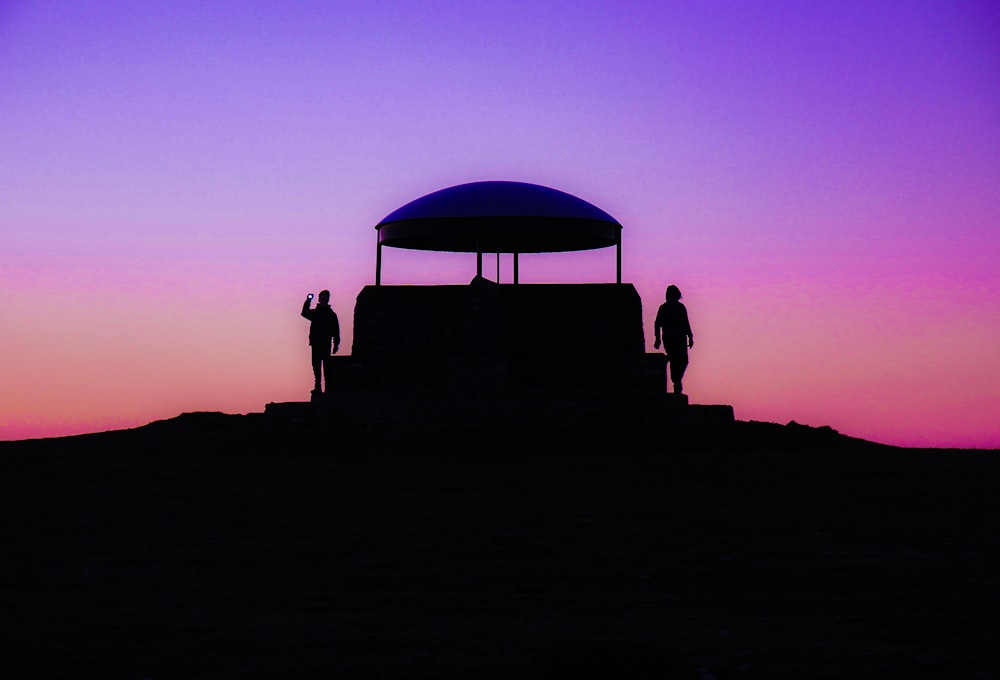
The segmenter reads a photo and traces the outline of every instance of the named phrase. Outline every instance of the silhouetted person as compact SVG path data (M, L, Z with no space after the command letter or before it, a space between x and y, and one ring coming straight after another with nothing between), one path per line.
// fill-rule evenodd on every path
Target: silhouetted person
M671 285L667 287L665 295L666 301L659 307L654 324L655 343L654 348L659 349L662 340L669 365L670 377L673 384L675 393L683 393L682 379L689 362L687 350L693 346L693 335L685 306L680 302L681 292L677 286Z
M322 393L321 378L325 377L327 392L330 388L329 377L329 359L331 355L331 343L333 355L338 352L340 341L339 319L329 303L330 293L327 289L319 293L316 308L310 309L313 294L308 295L302 307L301 316L311 320L309 336L309 343L312 349L312 364L315 381L313 395L317 396Z

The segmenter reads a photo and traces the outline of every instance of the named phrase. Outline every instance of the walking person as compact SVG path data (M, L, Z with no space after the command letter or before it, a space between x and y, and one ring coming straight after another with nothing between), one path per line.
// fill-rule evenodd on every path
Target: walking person
M659 306L654 325L654 333L655 337L654 348L659 349L661 345L661 336L669 367L669 371L674 393L679 394L683 393L682 380L689 362L688 349L693 347L693 335L685 306L680 302L681 292L676 285L669 285L666 290L664 303Z
M330 296L330 290L323 290L319 294L315 308L311 308L313 293L308 294L303 304L301 315L311 321L309 335L309 343L312 349L312 365L315 381L315 385L312 393L314 400L323 393L321 380L325 379L326 391L329 392L331 386L329 380L330 356L339 350L340 338L340 332L339 321L336 313L329 304Z

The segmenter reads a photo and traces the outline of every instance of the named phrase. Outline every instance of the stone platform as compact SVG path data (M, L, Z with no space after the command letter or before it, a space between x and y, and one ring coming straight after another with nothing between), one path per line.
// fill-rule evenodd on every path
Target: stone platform
M448 426L461 422L466 428L480 422L485 427L544 427L548 424L571 425L585 419L598 419L627 426L637 420L659 422L672 425L723 426L736 421L732 405L689 404L688 395L667 393L651 394L647 390L609 392L605 390L558 390L550 388L488 388L476 389L467 387L437 388L407 386L398 388L349 389L323 395L315 401L267 403L264 414L269 418L298 420L331 419L350 421L369 426L416 423L430 427L437 423Z

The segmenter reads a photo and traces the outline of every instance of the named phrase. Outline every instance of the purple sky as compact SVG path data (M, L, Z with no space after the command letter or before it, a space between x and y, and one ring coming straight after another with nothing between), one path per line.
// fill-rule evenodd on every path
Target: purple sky
M570 192L606 210L624 224L624 278L641 292L650 351L653 315L668 282L682 287L698 339L686 383L694 402L734 404L738 418L832 426L848 434L904 445L1000 446L1000 4L952 2L513 3L503 2L244 2L0 2L0 438L55 435L134 425L192 410L261 411L267 402L301 399L310 387L305 321L296 315L304 293L330 287L350 343L354 297L374 277L374 224L401 204L449 185L485 179L528 181ZM387 250L384 283L465 283L474 275L474 258ZM521 258L523 281L614 280L613 251Z

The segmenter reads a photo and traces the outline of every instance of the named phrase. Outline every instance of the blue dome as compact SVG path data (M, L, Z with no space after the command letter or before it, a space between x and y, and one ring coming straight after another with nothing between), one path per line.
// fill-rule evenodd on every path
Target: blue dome
M574 251L612 246L619 243L621 224L606 212L573 195L541 185L508 181L483 181L454 186L428 194L404 205L388 215L376 225L380 244L402 248L462 252L503 252L520 253Z

